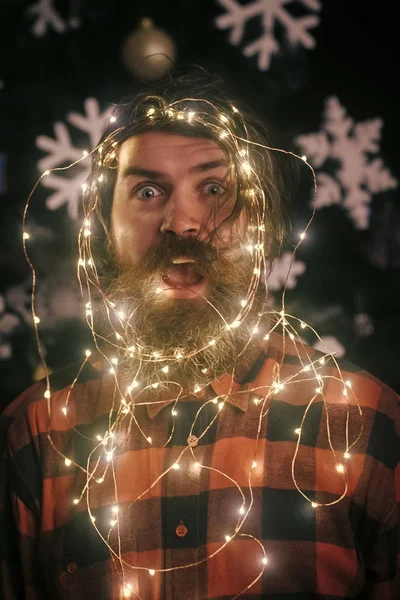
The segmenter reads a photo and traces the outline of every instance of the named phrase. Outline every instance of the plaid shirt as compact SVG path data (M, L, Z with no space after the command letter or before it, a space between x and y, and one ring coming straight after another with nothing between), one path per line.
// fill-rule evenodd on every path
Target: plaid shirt
M385 600L400 599L399 531L400 481L400 406L397 394L367 373L341 362L343 378L350 380L363 412L363 431L348 460L343 459L347 408L337 370L332 363L319 368L324 378L324 403L321 395L311 404L303 424L294 476L301 491L317 503L332 503L342 495L346 477L349 486L343 500L328 507L313 507L296 488L292 479L292 462L298 438L297 432L316 383L303 375L272 397L256 443L260 414L268 405L253 400L267 395L282 357L282 338L275 333L268 346L260 349L251 369L232 380L227 375L200 392L179 402L173 417L170 403L138 406L135 414L144 436L134 426L116 447L112 469L108 470L104 482L91 486L90 504L97 528L107 537L115 498L113 476L118 486L119 547L114 526L109 544L126 562L123 581L119 561L111 560L109 550L96 531L88 513L85 497L77 504L72 503L85 486L86 476L75 464L68 466L49 444L48 431L56 447L75 462L85 466L97 435L106 432L111 404L115 400L113 377L93 362L85 366L69 399L69 425L61 410L77 368L73 367L51 376L52 415L49 423L44 382L35 384L8 407L2 418L1 543L2 547L0 595L4 600L48 598L109 600L129 597L147 600L226 600L240 596L249 599L324 599L363 598ZM287 339L280 380L299 372L299 360L294 345ZM245 509L250 503L248 473L252 473L253 507L238 534L234 534L243 500L235 482L243 489ZM359 409L350 401L349 440L356 438L360 427ZM199 413L189 445L188 437L198 409L209 399L228 395L222 408L211 402ZM177 470L173 469L138 499L177 458L186 447ZM321 355L309 347L299 355L307 362L306 352L314 360ZM326 411L330 414L330 436L337 458L329 448ZM269 562L264 567L262 550L253 537L263 544ZM346 474L335 471L337 462L346 463ZM168 570L190 563L199 563L189 568ZM216 415L214 423L199 440L200 435ZM166 445L174 418L175 432ZM246 590L263 569L262 577Z

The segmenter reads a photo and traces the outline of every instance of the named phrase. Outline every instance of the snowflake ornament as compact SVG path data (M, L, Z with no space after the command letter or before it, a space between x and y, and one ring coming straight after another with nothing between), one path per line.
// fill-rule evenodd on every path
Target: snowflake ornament
M6 293L6 298L0 294L0 360L5 360L11 357L13 353L13 350L11 342L12 333L21 323L21 315L13 313L8 309L16 310Z
M37 37L43 37L47 32L48 28L51 28L58 33L64 33L68 26L73 29L79 27L80 21L77 16L70 16L67 21L64 20L53 6L53 0L37 0L39 1L32 5L26 11L29 15L38 17L32 27L33 34Z
M370 203L374 194L397 187L397 181L383 164L382 159L378 157L383 121L377 118L355 124L349 116L337 97L329 97L326 102L325 121L320 132L299 136L295 141L316 170L318 187L316 202L316 209L335 204L342 205L347 210L357 229L367 229L369 224ZM338 166L333 176L325 170L327 159L333 160Z
M326 354L328 353L333 354L336 358L340 358L344 356L346 352L345 347L333 336L322 336L321 339L316 342L313 346L316 349Z
M244 47L243 54L248 57L258 55L258 67L262 72L269 69L272 55L279 52L279 43L275 36L276 24L285 30L289 42L294 45L301 44L306 48L311 49L315 47L315 41L308 30L316 27L319 23L319 17L315 14L295 18L285 7L290 4L297 3L310 10L316 12L321 9L321 2L317 0L255 0L244 5L236 0L217 0L220 5L227 10L227 13L220 16L216 19L216 26L220 29L226 29L231 28L230 41L233 45L238 45L242 40L247 21L256 17L261 17L263 33L260 37Z
M67 203L70 217L75 219L77 215L76 199L79 190L87 176L89 160L79 160L96 146L103 132L106 120L110 113L110 108L101 113L98 100L94 98L87 98L84 103L85 115L72 112L67 114L67 121L82 132L86 133L89 139L90 148L84 150L76 147L72 141L66 124L58 121L54 126L55 139L40 135L36 140L36 146L49 154L38 162L39 169L43 171L67 165L76 161L81 161L69 170L63 171L63 175L52 173L42 178L42 185L56 191L47 198L46 205L50 210L56 210Z
M292 289L296 287L297 283L297 277L303 274L306 269L305 262L294 260L290 269L292 258L292 252L285 252L282 256L276 259L273 264L272 270L267 280L268 288L272 291L276 291L284 287L287 276L287 288Z

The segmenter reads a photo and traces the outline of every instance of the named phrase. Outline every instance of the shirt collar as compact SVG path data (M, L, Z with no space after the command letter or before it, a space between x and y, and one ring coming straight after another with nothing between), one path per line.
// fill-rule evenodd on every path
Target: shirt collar
M257 383L257 376L266 359L271 347L270 343L263 341L256 341L251 350L251 359L247 360L247 367L240 367L240 362L233 377L231 374L226 374L218 378L209 384L220 401L225 401L243 412L248 410L250 400L252 395L257 396L257 393L252 394L250 388L258 388ZM164 408L173 403L176 399L171 399L164 402L147 404L147 410L149 418L153 420ZM103 356L98 353L94 353L89 361L94 368L99 371L103 371L105 367L106 363ZM200 392L191 394L200 399L205 397L206 392L204 387ZM259 396L261 390L257 389Z
M248 411L249 403L252 395L250 388L254 388L254 382L265 360L267 352L268 344L264 342L258 342L254 344L252 351L253 360L251 360L246 368L238 368L235 376L228 374L221 376L209 384L220 401L225 401L244 412ZM174 402L173 399L157 404L148 403L147 408L149 418L153 419L167 406ZM204 387L199 393L193 393L193 397L203 398L206 393Z

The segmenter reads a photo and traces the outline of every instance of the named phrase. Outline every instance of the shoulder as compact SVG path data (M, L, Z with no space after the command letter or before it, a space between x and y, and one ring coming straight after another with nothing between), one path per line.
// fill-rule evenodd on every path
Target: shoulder
M103 373L97 369L95 363L87 361L82 368L82 363L73 362L58 370L49 376L49 387L45 378L35 383L24 391L12 402L6 408L0 416L0 445L10 443L19 449L32 442L34 438L46 429L48 425L50 407L58 405L71 389L71 385L74 381L77 389L85 389L89 382L101 379ZM51 397L49 399L46 392L49 388Z

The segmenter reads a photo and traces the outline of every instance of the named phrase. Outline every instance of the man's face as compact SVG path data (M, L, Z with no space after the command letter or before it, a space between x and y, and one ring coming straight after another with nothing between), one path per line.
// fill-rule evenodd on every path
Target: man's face
M231 214L234 204L234 185L229 180L230 172L225 153L215 141L196 137L188 137L160 132L149 132L131 138L124 142L120 150L118 171L111 216L112 231L117 258L122 264L139 265L148 252L166 238L176 241L196 238L202 242ZM199 274L193 261L187 263L183 248L182 253L156 283L164 290L164 294L175 299L196 299L210 294L210 282ZM237 238L239 223L222 228L212 242L214 247L227 255L233 239Z
M226 223L234 208L236 190L225 152L212 140L151 131L128 139L121 147L111 215L112 252L115 262L115 272L109 274L108 296L129 316L119 331L128 347L134 345L141 348L140 372L145 380L156 381L160 363L152 363L151 356L155 354L170 358L179 353L187 358L171 363L169 374L187 385L200 381L204 373L221 373L232 367L246 332L244 326L231 333L226 326L235 320L241 309L241 299L246 298L254 267L251 255L243 250L245 221L242 215ZM262 306L263 297L259 295L253 306L253 317ZM135 369L134 359L126 368ZM218 340L214 346L209 344L214 338ZM217 235L210 236L217 229Z

